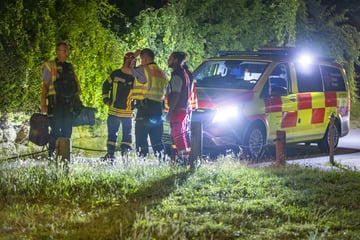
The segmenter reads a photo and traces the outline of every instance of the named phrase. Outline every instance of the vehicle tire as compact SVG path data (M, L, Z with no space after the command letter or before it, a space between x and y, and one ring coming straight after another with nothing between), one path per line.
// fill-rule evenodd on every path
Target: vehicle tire
M244 144L243 148L246 155L250 160L257 160L261 159L264 154L265 150L265 145L266 141L265 136L265 131L264 127L258 124L255 125L251 127L250 127L245 136Z
M318 143L318 148L319 148L321 152L328 153L330 149L330 145L329 144L330 140L329 135L329 125L324 136ZM338 125L338 124L335 123L334 126L335 130L334 135L334 148L335 150L337 146L339 141L340 133L340 129Z

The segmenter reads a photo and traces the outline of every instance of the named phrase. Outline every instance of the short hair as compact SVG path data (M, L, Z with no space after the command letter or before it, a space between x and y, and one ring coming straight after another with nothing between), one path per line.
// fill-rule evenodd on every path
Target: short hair
M69 52L69 46L66 42L62 41L60 43L59 41L56 45L56 49L57 49L61 46L67 47L66 48Z
M144 56L144 55L148 57L152 60L154 60L155 54L154 56L154 52L150 49L148 48L144 48L143 50L142 48L140 55L143 56Z
M186 61L186 58L187 56L185 52L180 51L176 51L172 53L172 55L175 59L179 60L178 61L180 65L185 59Z

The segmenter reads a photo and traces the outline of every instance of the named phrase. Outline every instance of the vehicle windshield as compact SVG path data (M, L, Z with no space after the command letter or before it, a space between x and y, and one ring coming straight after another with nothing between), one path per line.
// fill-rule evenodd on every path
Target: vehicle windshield
M210 60L201 64L194 72L194 77L196 80L198 87L224 88L241 89L252 89L256 84L267 67L269 63L265 62L255 61L233 60Z

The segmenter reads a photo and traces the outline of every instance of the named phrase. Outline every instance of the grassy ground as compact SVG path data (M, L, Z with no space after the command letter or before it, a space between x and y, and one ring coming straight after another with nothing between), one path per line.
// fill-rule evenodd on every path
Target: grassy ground
M96 156L93 160L78 155L70 165L70 170L67 174L60 168L52 164L37 164L29 158L24 165L0 170L0 240L19 239L256 239L360 239L360 173L352 171L323 172L318 170L293 166L255 168L245 162L240 162L230 156L220 159L216 162L204 163L195 171L166 164L161 165L154 159L140 160L132 156L126 161L119 161L111 165L99 161L99 156L103 155L106 148L106 138L95 139L87 137L85 143L75 139L73 145L102 150L98 152L84 151L77 149L73 152ZM351 128L360 128L360 113L359 102L352 105Z
M68 175L55 165L41 164L29 164L0 171L0 239L360 239L360 206L358 202L360 195L360 173L351 171L324 172L312 169L306 169L294 166L257 168L229 157L219 159L214 163L204 163L196 170L164 164L160 165L157 161L152 159L142 160L132 157L126 161L119 161L112 165L93 160L86 160L78 156L70 166Z

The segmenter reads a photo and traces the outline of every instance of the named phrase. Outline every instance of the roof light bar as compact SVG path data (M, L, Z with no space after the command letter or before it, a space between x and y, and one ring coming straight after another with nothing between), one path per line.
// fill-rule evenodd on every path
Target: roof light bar
M304 50L298 48L292 47L275 47L273 48L261 48L257 51L219 51L217 55L220 57L229 56L277 56L282 57L280 56L286 57L286 56L290 57L294 57L296 58L304 52ZM311 58L324 61L334 62L335 58L331 57L319 56L314 56Z

